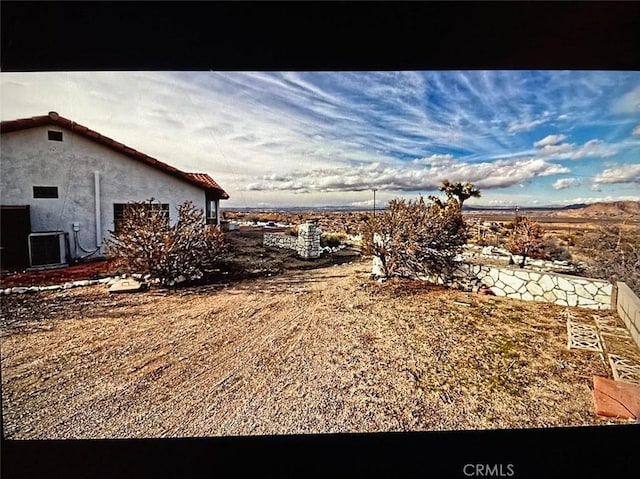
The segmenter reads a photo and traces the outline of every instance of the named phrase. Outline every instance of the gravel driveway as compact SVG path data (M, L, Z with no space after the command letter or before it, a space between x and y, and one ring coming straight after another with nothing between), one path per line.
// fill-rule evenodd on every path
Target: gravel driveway
M596 353L566 349L566 327L559 306L457 292L406 280L392 280L382 284L369 280L370 261L361 261L221 285L202 286L171 291L151 290L143 293L110 295L104 286L3 297L1 358L4 437L14 439L174 437L271 434L478 429L591 425L617 422L595 417L590 390L593 375L612 376ZM574 309L578 317L590 318L594 311Z

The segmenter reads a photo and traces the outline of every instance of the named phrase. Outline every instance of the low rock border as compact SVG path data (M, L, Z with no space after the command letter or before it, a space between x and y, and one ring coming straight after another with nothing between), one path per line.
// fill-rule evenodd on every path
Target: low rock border
M79 280L56 285L36 286L30 286L28 287L24 286L8 288L0 290L2 294L6 295L11 294L21 294L48 291L64 290L79 287L89 286L107 283L116 278L108 277L94 280Z

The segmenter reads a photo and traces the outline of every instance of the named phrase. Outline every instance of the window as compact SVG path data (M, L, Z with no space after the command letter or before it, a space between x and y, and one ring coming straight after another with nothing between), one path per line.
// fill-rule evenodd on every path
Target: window
M33 198L58 198L58 187L54 186L33 186Z
M114 203L114 232L118 233L121 229L123 220L127 217L127 210L133 206L135 206L129 203ZM143 206L149 207L153 210L157 210L161 211L163 215L166 219L167 223L169 222L169 204L157 204L159 203L148 204L148 203Z
M55 131L49 130L48 133L48 139L54 141L63 141L63 132L59 131Z
M206 206L206 223L209 224L216 224L217 220L217 204L216 200L208 200Z

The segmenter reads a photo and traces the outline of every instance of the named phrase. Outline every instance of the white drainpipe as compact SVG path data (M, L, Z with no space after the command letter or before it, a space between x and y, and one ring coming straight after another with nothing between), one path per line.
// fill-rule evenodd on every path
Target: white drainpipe
M219 199L217 199L215 200L216 210L216 223L218 228L220 228L220 204Z
M95 201L95 218L96 240L96 248L100 248L102 243L101 220L100 197L100 174L97 170L94 173Z

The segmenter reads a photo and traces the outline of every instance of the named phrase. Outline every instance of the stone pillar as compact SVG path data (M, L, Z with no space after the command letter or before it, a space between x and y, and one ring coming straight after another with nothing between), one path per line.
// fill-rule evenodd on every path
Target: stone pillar
M312 220L307 220L305 224L301 225L298 229L298 235L297 250L299 255L304 259L311 259L320 257L320 237L322 232L317 223Z
M381 278L386 276L384 270L382 259L378 256L374 254L373 257L372 271L372 275ZM375 245L379 246L383 246L382 236L378 233L374 233L373 237L373 241Z

